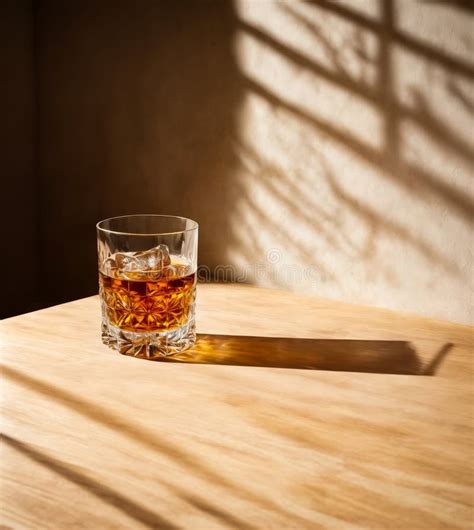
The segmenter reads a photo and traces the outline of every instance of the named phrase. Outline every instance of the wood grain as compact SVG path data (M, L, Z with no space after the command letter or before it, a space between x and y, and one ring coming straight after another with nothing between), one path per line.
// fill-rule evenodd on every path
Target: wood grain
M472 426L473 329L465 326L254 287L226 285L202 285L198 292L198 330L201 338L194 350L160 363L124 357L100 344L98 298L94 297L2 321L0 335L3 371L1 393L3 403L1 478L2 521L4 528L92 529L115 528L211 529L216 528L293 529L467 529L473 527L473 461Z

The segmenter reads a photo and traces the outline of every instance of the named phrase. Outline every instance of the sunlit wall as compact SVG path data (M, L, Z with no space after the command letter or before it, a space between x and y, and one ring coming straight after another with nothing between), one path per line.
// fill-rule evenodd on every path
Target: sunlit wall
M242 0L237 3L238 29L233 46L246 91L235 136L235 148L240 161L241 194L231 215L237 241L228 251L229 261L238 265L248 279L270 286L288 288L352 302L378 305L461 321L473 320L473 231L472 218L474 197L472 148L474 137L473 45L473 13L456 3L399 1L299 2L261 2Z

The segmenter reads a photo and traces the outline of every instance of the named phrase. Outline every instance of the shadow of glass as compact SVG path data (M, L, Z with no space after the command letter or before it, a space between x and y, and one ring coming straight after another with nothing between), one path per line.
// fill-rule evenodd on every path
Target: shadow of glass
M171 530L179 528L157 514L143 507L111 488L72 469L67 465L20 441L5 434L0 434L0 439L5 443L31 460L47 468L56 474L73 483L121 511L138 522L142 523L150 528L157 528L165 530Z
M202 334L198 336L198 341L192 349L173 356L159 359L160 362L225 365L339 371L411 375L434 375L453 344L445 344L429 363L424 363L408 341L312 339L298 338Z

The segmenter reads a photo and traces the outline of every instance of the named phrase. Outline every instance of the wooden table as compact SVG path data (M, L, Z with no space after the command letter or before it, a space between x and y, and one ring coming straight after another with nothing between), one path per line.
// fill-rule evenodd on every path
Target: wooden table
M218 528L277 529L467 529L473 526L472 362L473 330L469 327L253 287L205 284L198 292L198 329L201 341L194 351L170 361L152 362L122 356L102 345L99 336L99 304L96 296L6 320L1 323L2 365L2 429L1 488L3 529L123 529L148 528L207 530Z

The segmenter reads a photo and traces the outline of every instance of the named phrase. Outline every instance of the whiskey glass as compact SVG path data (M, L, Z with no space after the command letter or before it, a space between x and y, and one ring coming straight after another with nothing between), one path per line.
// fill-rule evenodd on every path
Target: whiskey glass
M102 342L123 354L151 360L181 352L190 348L195 342L195 304L198 236L198 223L184 217L146 214L115 217L103 220L96 224L98 249L99 289L102 313Z

